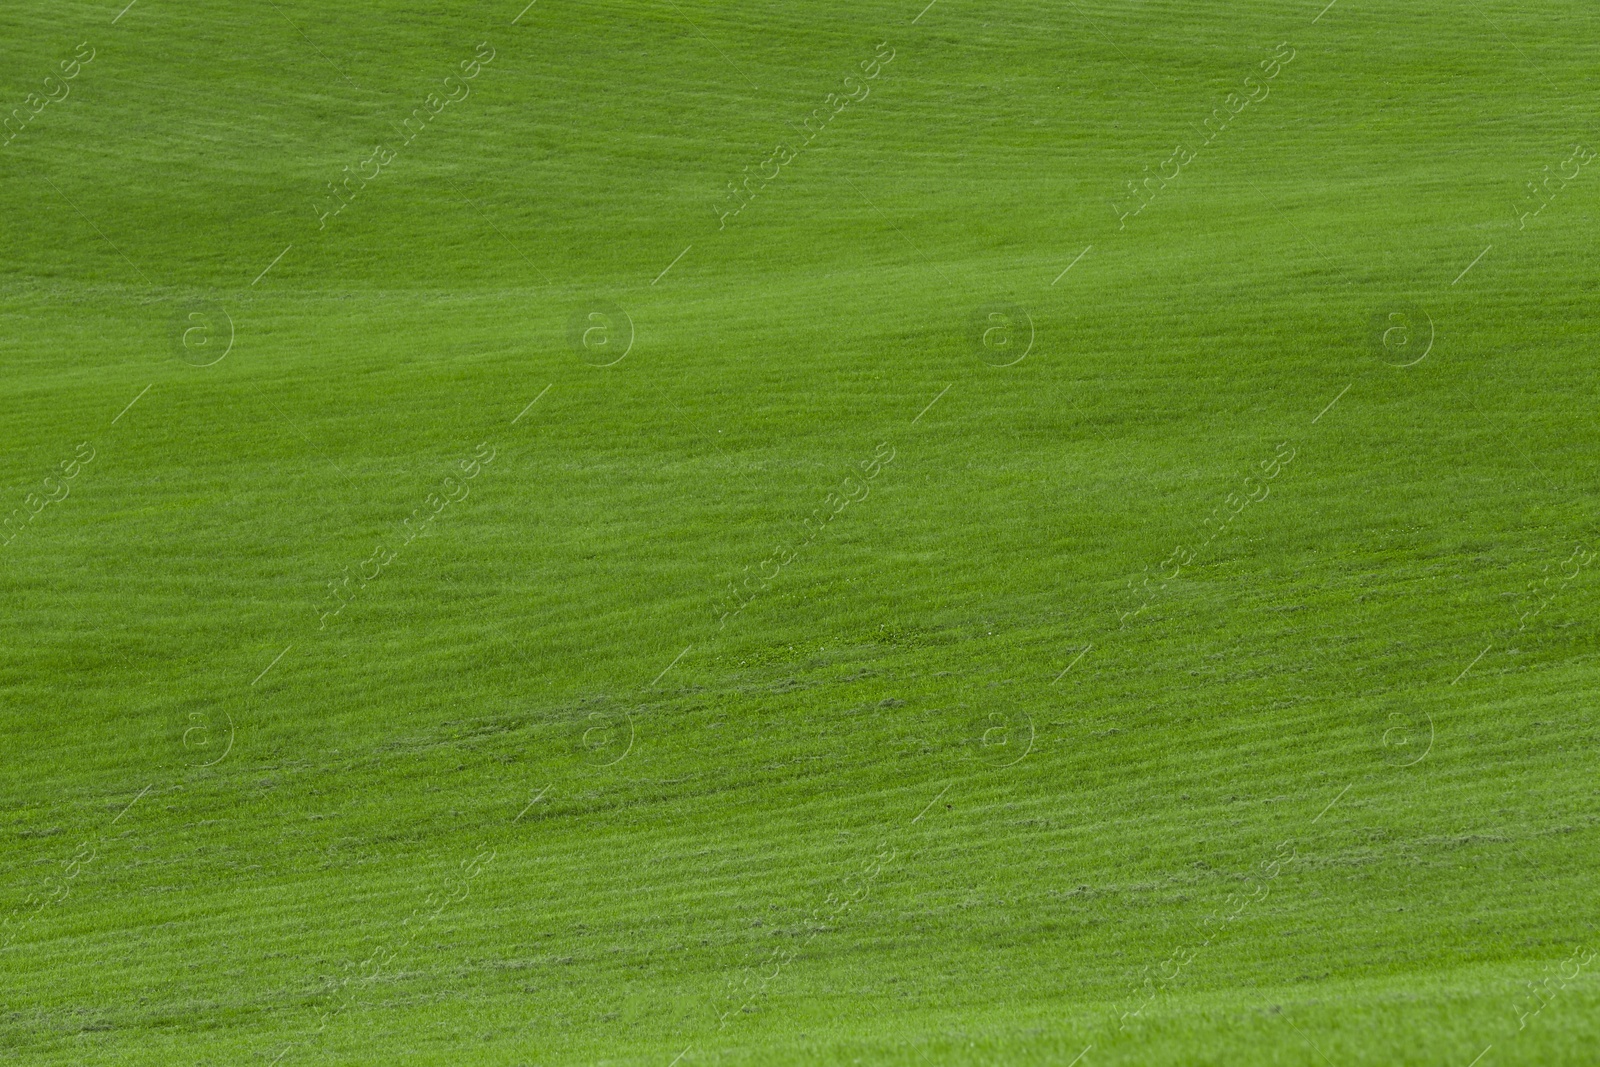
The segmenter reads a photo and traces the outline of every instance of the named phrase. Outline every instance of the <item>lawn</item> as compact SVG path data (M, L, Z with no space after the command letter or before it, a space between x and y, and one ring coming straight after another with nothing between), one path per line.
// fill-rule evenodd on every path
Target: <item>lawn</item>
M670 0L311 4L304 0L21 1L0 12L0 712L0 1055L26 1065L1075 1065L1590 1065L1600 1044L1599 453L1596 10L1574 1L1268 3Z

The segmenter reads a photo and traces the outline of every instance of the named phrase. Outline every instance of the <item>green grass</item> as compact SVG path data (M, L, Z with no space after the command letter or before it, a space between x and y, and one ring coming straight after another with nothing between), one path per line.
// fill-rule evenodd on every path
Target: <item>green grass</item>
M1523 185L1600 138L1590 75L1596 14L1582 3L1103 4L575 2L434 5L142 1L13 5L0 14L0 106L21 107L87 41L94 56L0 151L0 516L22 509L0 557L0 1050L23 1064L936 1064L1584 1064L1600 1041L1596 932L1598 568L1594 225L1600 175L1589 165L1519 230ZM1113 209L1286 41L1295 58L1124 228ZM885 42L894 59L720 231L726 184L754 171ZM1034 346L1013 366L974 345L973 314L992 304L1025 308ZM1371 320L1407 304L1432 321L1433 347L1413 366L1370 344ZM602 305L626 312L633 345L617 364L569 345L569 322ZM484 41L495 56L410 144L394 130ZM395 156L323 229L315 205L381 143ZM401 528L485 442L494 455L408 544ZM333 617L328 586L383 547L393 558ZM725 620L725 590L748 573L772 580Z

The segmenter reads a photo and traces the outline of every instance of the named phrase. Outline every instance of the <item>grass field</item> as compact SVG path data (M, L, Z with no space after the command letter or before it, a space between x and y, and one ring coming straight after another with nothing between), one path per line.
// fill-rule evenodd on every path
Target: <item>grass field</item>
M302 0L23 1L0 10L0 381L0 711L0 1056L23 1065L900 1064L1531 1065L1600 1063L1599 791L1600 559L1594 47L1600 12L1576 1L1266 3L674 0L312 4Z

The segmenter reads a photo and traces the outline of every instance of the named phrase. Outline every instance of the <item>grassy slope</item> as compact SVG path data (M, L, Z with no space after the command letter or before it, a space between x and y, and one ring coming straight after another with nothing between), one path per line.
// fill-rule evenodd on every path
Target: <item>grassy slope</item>
M476 2L446 10L142 1L126 14L82 3L0 14L5 100L18 101L81 39L99 50L72 89L0 154L5 223L3 484L12 508L86 438L97 459L3 554L4 908L18 907L88 839L97 858L0 953L0 1043L32 1063L273 1062L439 1063L690 1062L1024 1062L1147 1063L1468 1063L1574 1063L1598 1038L1592 981L1575 982L1519 1034L1512 1003L1579 943L1593 946L1595 571L1586 572L1520 636L1521 592L1580 543L1595 546L1592 173L1518 233L1519 183L1597 132L1582 65L1595 20L1577 3L1466 12L1447 4L1267 6L938 4L924 15L893 5L538 4L525 15ZM308 204L486 38L499 54L472 86L320 235ZM1300 49L1285 74L1124 231L1105 202L1161 159L1282 39ZM885 38L894 64L721 234L710 205ZM326 631L316 629L324 582L367 557L482 439L497 462ZM711 603L726 580L767 557L880 440L896 460L745 612L719 631ZM1295 462L1145 613L1119 630L1128 578L1155 567L1285 439ZM1300 857L1125 1032L1116 1026L1136 987L1287 838ZM973 307L997 299L1029 307L1039 342L1017 367L984 367L962 336ZM595 295L628 308L638 339L624 363L595 370L565 348L566 319ZM1439 335L1427 361L1400 372L1365 348L1367 318L1403 298L1426 306ZM171 355L171 319L201 296L228 306L238 339L223 363L193 369ZM403 925L484 843L498 851L469 892L410 938ZM807 942L813 917L885 841L896 855L860 901ZM719 1033L728 988L778 944L805 948ZM1435 726L1427 758L1399 768L1379 741L1393 714ZM582 744L586 729L632 727L633 750L609 768ZM233 721L235 747L211 768L183 732ZM1034 746L1020 763L978 742L996 715ZM359 976L375 945L399 946L373 981Z

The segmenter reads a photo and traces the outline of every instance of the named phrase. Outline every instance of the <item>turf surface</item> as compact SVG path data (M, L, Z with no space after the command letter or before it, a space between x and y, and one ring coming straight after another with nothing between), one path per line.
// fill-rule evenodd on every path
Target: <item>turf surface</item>
M0 636L0 1051L26 1064L1429 1064L1593 1064L1600 1037L1596 913L1597 483L1594 9L1578 2L887 4L641 0L435 5L274 0L22 3L0 10L1 202Z

